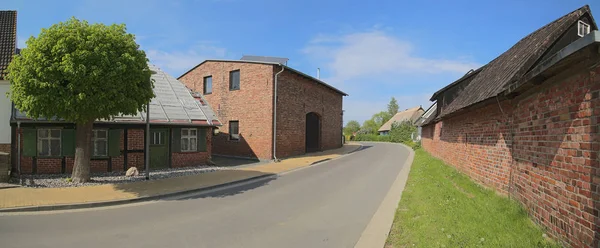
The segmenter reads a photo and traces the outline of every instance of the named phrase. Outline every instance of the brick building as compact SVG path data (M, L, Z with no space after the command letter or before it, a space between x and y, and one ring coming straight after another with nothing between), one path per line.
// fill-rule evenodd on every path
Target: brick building
M434 94L431 99L436 101L436 112L423 121L422 144L427 151L463 172L479 183L512 197L524 205L535 222L546 228L549 234L566 245L574 247L598 247L600 238L600 161L598 155L600 148L600 138L598 126L600 119L600 33L587 5L566 15L528 35L504 53L479 69L472 71Z
M278 157L286 157L303 154L309 152L342 147L342 99L346 94L318 79L293 69L285 65L287 59L251 56L236 60L206 60L182 75L179 79L189 88L201 92L212 105L223 125L219 134L213 137L213 153L221 155L267 159L273 159L273 150ZM277 130L275 143L273 130Z
M146 153L150 152L149 168L154 169L194 166L206 164L211 155L211 144L213 129L221 124L202 95L193 95L182 83L154 66L149 66L153 72L155 98L150 102L150 151L145 150L146 132L146 112L131 116L116 116L108 120L95 121L92 142L93 155L90 164L92 172L124 171L130 167L136 167L140 170L144 170ZM24 174L44 174L71 173L74 165L75 143L75 124L53 119L30 119L25 114L13 108L11 119L12 133L13 171L18 171L17 154L20 154L20 171ZM18 151L19 142L22 150Z

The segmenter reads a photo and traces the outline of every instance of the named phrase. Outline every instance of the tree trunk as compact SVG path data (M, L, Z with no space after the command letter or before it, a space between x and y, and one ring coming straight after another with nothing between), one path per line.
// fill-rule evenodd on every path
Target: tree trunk
M90 180L90 161L92 152L92 148L91 141L93 130L93 120L86 123L76 123L76 146L74 164L72 175L71 177L73 182L80 183L86 182Z

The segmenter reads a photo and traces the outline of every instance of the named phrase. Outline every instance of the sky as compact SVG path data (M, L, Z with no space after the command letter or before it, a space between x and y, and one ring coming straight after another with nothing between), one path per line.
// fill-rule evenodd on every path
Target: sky
M176 77L180 75L206 59L240 59L244 54L290 58L288 65L307 74L316 76L316 70L320 67L322 80L349 94L344 100L344 121L356 120L361 123L376 113L387 109L387 104L392 96L397 99L401 110L421 105L426 109L432 104L429 99L434 92L464 75L471 69L475 69L487 63L508 49L523 37L550 22L588 3L593 13L600 10L599 2L575 0L516 0L478 1L456 0L386 1L240 0L81 0L77 1L3 0L2 9L18 11L17 35L19 48L27 47L25 41L32 36L37 36L41 29L73 17L95 23L124 23L146 53L151 62Z

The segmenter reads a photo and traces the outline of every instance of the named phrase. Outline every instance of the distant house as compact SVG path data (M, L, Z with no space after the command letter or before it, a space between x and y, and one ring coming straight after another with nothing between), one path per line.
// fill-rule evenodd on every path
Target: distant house
M17 22L17 11L0 11L0 152L10 153L11 135L11 130L9 121L11 114L11 102L6 95L10 87L10 83L5 78L6 74L6 70L13 57L17 51L16 45L17 43L17 32L16 28Z
M414 124L417 126L417 132L416 137L413 137L413 140L418 141L420 141L422 136L422 126L423 126L430 122L436 117L435 113L437 112L437 103L433 103Z
M205 165L211 157L212 130L221 124L202 95L194 94L178 80L156 67L151 66L155 97L150 104L150 149L145 151L146 123L146 113L142 112L135 115L125 116L116 116L107 120L97 120L94 124L92 140L92 151L91 172L125 171L129 167L136 167L141 170L145 169L145 153L150 153L150 169L159 169ZM74 164L75 142L75 125L58 119L31 119L17 109L13 109L11 120L13 136L21 135L21 172L25 174L46 174L71 173ZM17 143L13 141L13 149L17 151ZM13 167L16 171L16 161L13 161Z
M396 113L391 119L382 125L378 131L380 136L381 135L388 135L394 123L400 123L405 121L409 121L414 124L421 116L424 112L423 108L420 106L412 108L411 108L401 112Z
M436 102L436 112L423 122L422 145L425 150L461 171L479 183L507 195L522 203L531 218L547 230L549 235L560 241L567 247L597 247L600 243L600 162L599 158L600 138L600 33L588 6L584 6L540 28L523 38L506 51L480 68L469 73L433 94L431 100ZM488 33L493 36L502 37L503 34Z
M256 158L264 160L298 155L310 152L319 151L341 147L343 142L343 113L342 106L343 98L347 94L315 77L306 74L287 66L287 59L261 56L245 56L239 60L205 60L178 78L188 87L202 93L212 105L223 125L218 135L213 136L213 151L215 155L251 158Z

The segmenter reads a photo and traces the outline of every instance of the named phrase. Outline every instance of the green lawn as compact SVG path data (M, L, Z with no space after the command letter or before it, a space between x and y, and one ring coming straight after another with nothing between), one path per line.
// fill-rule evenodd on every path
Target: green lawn
M395 219L385 247L560 247L555 243L544 238L542 230L529 219L525 210L517 203L505 197L496 195L492 190L482 188L473 182L466 176L420 149L415 152L415 157L406 187L396 213Z

